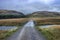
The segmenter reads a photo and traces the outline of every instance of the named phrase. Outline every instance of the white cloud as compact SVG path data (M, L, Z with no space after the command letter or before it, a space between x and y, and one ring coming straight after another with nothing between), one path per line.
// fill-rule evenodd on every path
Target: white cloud
M28 0L28 3L37 2L43 3L46 4L50 4L54 3L55 0Z
M38 0L41 2L46 4L50 4L54 3L55 0Z

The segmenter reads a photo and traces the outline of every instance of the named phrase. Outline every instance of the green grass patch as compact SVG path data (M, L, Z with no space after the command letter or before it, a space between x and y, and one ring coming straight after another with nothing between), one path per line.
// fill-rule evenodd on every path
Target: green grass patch
M40 31L38 32L42 32L43 36L44 34L48 40L60 40L60 28L53 28L55 27L49 28L40 28L38 27L36 28Z
M5 39L14 33L19 29L17 27L17 29L6 31L4 31L0 30L0 40L7 40Z

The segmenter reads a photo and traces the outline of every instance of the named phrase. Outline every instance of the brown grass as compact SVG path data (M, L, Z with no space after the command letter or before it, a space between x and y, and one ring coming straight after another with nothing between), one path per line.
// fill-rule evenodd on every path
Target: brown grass
M49 28L53 28L60 29L60 25L57 25L53 26L49 27Z
M60 17L46 17L44 18L22 18L10 19L0 19L0 25L9 25L7 26L12 25L12 26L15 25L21 25L28 21L28 20L32 20L31 19L35 21L36 25L40 25L49 24L60 24Z
M47 18L32 18L37 24L35 25L39 25L50 24L56 24L60 25L60 17L54 17L56 18L52 17L53 18L49 17L45 17Z
M28 19L26 18L18 18L16 19L1 19L0 21L0 25L9 25L7 26L12 25L12 26L15 25L21 25L28 21Z
M3 40L5 38L6 34L8 31L4 31L0 30L0 40Z
M0 35L2 33L6 33L7 31L0 30Z

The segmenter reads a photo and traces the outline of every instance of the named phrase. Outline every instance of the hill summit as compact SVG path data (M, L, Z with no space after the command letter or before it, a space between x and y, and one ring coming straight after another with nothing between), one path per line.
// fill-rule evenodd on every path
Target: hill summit
M9 18L21 18L25 16L23 13L12 10L0 10L0 19Z

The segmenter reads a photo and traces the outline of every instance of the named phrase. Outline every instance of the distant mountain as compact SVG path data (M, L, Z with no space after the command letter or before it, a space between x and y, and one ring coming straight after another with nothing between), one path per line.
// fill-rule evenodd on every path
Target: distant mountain
M25 15L23 13L12 10L0 10L0 19L7 18L23 18Z
M43 11L39 11L35 12L31 14L30 14L26 16L33 17L53 17L60 16L60 13L59 12L55 12Z

